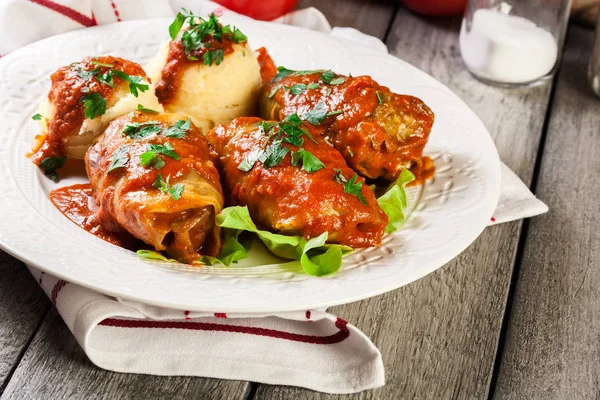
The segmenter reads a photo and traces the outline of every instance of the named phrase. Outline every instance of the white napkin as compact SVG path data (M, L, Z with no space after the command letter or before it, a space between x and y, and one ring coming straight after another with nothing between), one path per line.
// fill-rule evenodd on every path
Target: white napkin
M384 370L380 352L361 331L339 318L320 310L307 310L269 315L262 314L202 313L164 309L104 295L54 277L29 267L91 361L101 368L122 372L162 375L184 375L255 381L264 383L299 386L330 393L351 393L382 386L384 382ZM0 56L41 38L84 27L124 20L173 16L182 6L203 14L213 11L217 4L186 0L1 0L0 5ZM547 211L547 207L537 199L510 169L502 164L502 194L492 224L536 215ZM291 12L275 21L330 33L384 51L388 51L381 41L351 28L331 28L325 17L315 8Z

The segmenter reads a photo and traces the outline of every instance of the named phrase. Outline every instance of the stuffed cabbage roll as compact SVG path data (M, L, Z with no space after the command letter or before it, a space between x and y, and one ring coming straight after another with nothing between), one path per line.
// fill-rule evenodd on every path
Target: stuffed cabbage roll
M149 80L139 64L117 57L106 56L102 57L90 57L70 65L59 68L51 77L51 87L46 101L40 106L39 113L33 118L40 122L41 133L35 138L32 160L49 174L64 163L65 157L83 159L93 140L103 132L111 120L137 109L138 105L160 111L162 107L150 87Z
M320 139L316 128L305 125L294 115L281 122L264 121L258 118L248 117L237 118L228 125L221 125L208 133L207 138L218 155L225 190L232 205L248 206L251 217L262 228L284 234L303 236L308 239L328 231L328 242L356 247L373 246L380 244L388 219L379 206L372 189L364 183L364 179L349 168L341 154L337 150Z
M85 158L87 171L100 211L98 216L103 226L112 231L125 230L160 251L165 251L171 257L181 262L192 263L202 255L216 256L220 252L221 242L219 229L215 224L215 217L223 208L224 200L219 178L208 143L201 132L187 118L173 114L156 114L137 112L114 120L87 153Z
M424 102L413 96L392 93L388 88L380 85L369 76L349 77L322 70L316 71L293 71L279 68L279 73L268 83L263 86L260 98L260 113L263 118L280 120L291 114L296 113L309 122L324 127L324 138L332 143L343 155L349 166L365 177L392 180L396 179L403 168L413 168L421 166L423 149L427 142L434 120L434 115ZM263 61L262 65L269 65Z

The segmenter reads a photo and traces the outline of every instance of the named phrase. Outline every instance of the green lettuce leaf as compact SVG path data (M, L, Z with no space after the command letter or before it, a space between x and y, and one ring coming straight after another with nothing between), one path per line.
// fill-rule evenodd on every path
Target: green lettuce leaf
M236 230L235 234L228 236L237 241L237 235L242 231L253 232L263 242L272 253L279 257L292 260L299 260L304 271L308 274L314 276L324 276L333 274L340 269L342 262L342 255L352 250L346 246L325 244L328 237L327 231L317 237L307 240L300 236L289 236L258 229L250 217L247 207L234 206L225 208L216 218L216 224L223 228Z
M396 232L404 223L408 217L404 212L407 206L407 199L405 190L405 186L410 182L414 181L415 177L413 173L406 169L403 169L396 181L391 184L383 195L378 198L378 204L388 217L389 221L386 229L386 233Z

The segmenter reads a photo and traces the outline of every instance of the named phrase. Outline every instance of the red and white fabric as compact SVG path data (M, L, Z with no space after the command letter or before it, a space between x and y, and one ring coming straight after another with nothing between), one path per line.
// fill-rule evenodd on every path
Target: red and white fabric
M122 372L162 375L183 375L254 381L263 383L299 386L330 393L352 393L384 385L384 368L380 352L362 332L344 320L322 310L305 310L270 315L260 314L204 313L165 309L107 296L51 276L30 267L30 271L36 278L91 361L101 368ZM183 6L205 15L219 6L207 1L187 0L1 0L0 5L0 55L45 37L80 28L132 19L170 17ZM502 193L492 224L533 216L547 211L545 204L538 200L509 168L502 164ZM331 28L326 18L316 9L311 8L287 14L276 21L329 33L386 51L386 46L379 40L351 28Z

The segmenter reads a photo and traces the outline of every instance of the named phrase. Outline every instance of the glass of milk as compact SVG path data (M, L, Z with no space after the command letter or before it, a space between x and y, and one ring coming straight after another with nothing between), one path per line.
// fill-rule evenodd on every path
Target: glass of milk
M535 84L552 77L558 65L568 21L571 0L470 0L462 22L460 37L460 46L462 57L469 71L477 78L487 83L505 86L522 86Z

